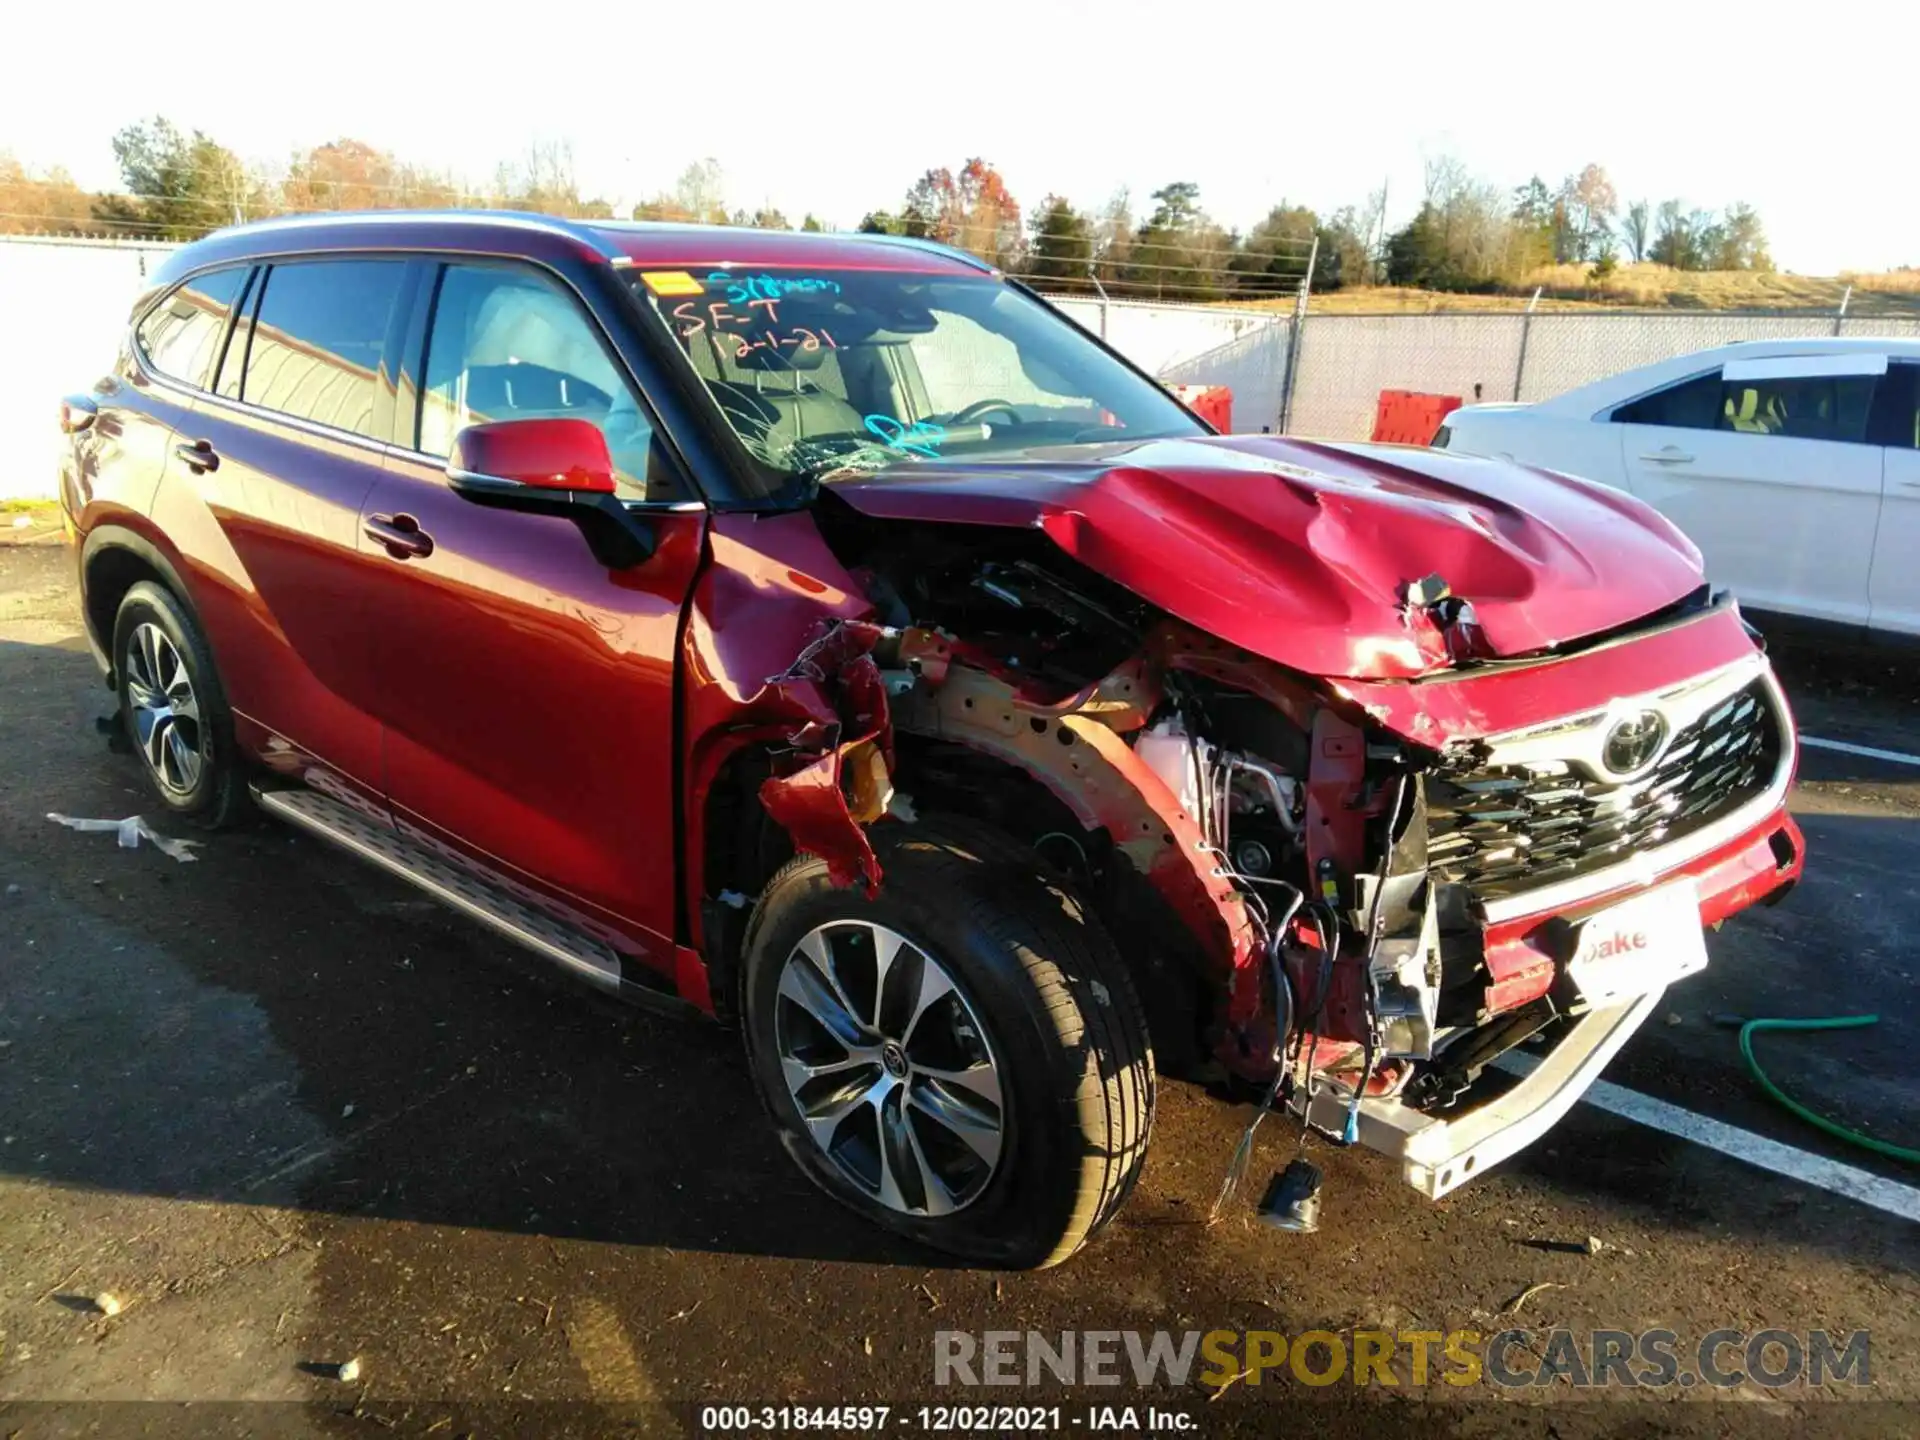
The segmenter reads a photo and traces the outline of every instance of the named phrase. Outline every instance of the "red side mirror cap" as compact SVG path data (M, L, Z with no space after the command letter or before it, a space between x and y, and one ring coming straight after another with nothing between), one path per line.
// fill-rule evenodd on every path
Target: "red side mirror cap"
M447 468L450 477L501 479L544 490L612 494L616 488L612 460L602 431L588 420L568 418L531 418L470 425L457 434Z

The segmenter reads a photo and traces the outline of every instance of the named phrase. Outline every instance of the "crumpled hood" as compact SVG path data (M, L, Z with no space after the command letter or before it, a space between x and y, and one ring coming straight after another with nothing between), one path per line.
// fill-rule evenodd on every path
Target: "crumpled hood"
M1245 649L1304 672L1331 677L1408 678L1449 664L1442 633L1405 606L1407 584L1437 573L1472 606L1490 649L1502 657L1532 653L1618 626L1676 602L1703 583L1700 554L1672 524L1633 497L1588 481L1509 463L1399 447L1329 444L1242 435L1032 450L1016 458L894 467L832 484L835 495L873 518L1040 528L1066 553L1176 617Z

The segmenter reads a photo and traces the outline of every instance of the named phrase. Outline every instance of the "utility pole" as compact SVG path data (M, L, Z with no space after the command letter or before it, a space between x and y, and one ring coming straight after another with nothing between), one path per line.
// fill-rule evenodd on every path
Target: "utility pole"
M1376 284L1380 276L1379 262L1384 252L1384 237L1390 181L1390 174L1383 178L1379 216L1376 225L1376 236L1368 256L1369 281Z

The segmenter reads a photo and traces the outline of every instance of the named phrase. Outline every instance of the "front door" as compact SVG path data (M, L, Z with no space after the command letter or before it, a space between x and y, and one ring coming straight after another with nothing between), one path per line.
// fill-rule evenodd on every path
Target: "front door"
M363 510L363 551L378 560L368 623L384 661L379 710L384 725L387 785L398 824L429 843L446 845L594 926L615 929L649 964L671 971L678 861L675 816L675 661L681 614L702 555L705 517L659 441L645 405L579 298L552 275L528 266L474 262L445 266L434 285L419 381L408 453L393 457ZM609 571L569 520L481 508L451 491L443 470L456 433L467 424L558 415L593 420L607 437L624 498L647 511L659 538L654 556L629 570Z

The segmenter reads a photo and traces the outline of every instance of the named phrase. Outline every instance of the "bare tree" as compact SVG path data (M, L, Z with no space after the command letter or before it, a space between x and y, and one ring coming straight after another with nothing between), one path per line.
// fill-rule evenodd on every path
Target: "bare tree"
M1602 240L1609 232L1612 219L1618 208L1617 194L1603 167L1590 163L1576 175L1567 177L1561 189L1560 202L1565 228L1563 259L1585 262L1597 254Z
M1619 232L1633 263L1640 263L1647 259L1652 237L1652 218L1650 203L1643 199L1629 205L1620 223Z
M1449 154L1426 157L1423 163L1424 202L1443 212L1450 201L1473 181L1467 166L1456 156Z

